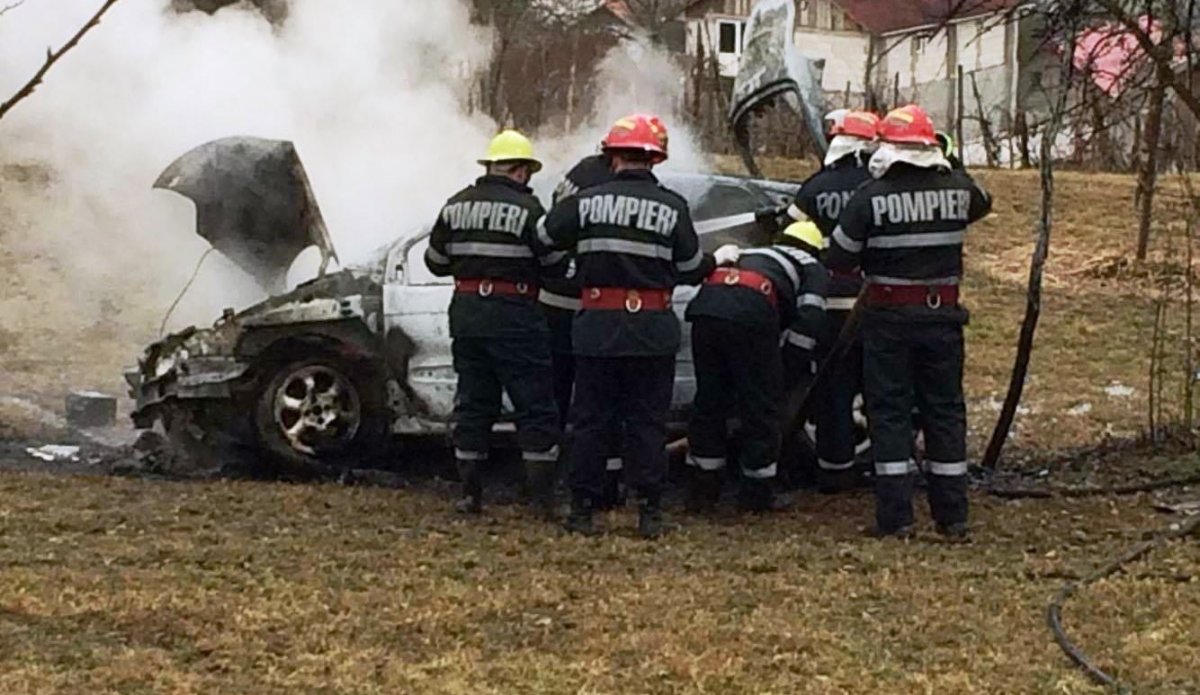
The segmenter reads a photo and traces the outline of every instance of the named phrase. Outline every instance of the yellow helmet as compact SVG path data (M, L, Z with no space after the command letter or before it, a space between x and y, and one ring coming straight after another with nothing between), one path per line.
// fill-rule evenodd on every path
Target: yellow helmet
M823 250L825 247L825 238L815 223L811 221L800 221L792 224L784 230L783 235L806 244L818 250Z
M495 136L490 143L486 157L477 161L482 165L486 165L507 162L527 162L531 165L533 173L540 171L543 165L535 156L532 142L518 131L509 129L502 132Z

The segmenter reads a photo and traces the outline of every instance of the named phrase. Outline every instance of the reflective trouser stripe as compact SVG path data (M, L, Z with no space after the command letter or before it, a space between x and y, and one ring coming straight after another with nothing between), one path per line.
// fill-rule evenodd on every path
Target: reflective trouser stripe
M538 297L539 302L550 307L570 311L578 311L582 308L582 303L579 297L572 297L554 293L544 289L540 289Z
M557 445L548 450L539 452L523 452L523 458L527 461L538 462L557 461L561 452Z
M727 462L725 458L709 457L702 457L689 454L687 458L687 465L701 469L703 471L718 471L726 468Z
M481 461L489 459L489 452L483 452L469 451L455 448L455 455L458 460L467 461Z
M853 468L856 463L852 460L842 463L836 463L824 459L818 458L818 465L821 470L830 471L844 471Z
M619 471L623 470L623 459L618 457L616 457L607 459L606 464L606 470L610 472Z
M767 480L775 478L777 474L778 467L777 463L773 463L768 466L757 469L742 468L742 473L747 479L758 480Z
M857 297L837 297L827 299L826 308L829 311L852 311L857 301Z
M906 460L907 461L884 462L875 462L875 471L877 476L901 476L908 475L914 465L912 461Z
M967 475L968 471L968 465L965 461L949 463L929 461L929 472L933 475L948 477L958 477Z

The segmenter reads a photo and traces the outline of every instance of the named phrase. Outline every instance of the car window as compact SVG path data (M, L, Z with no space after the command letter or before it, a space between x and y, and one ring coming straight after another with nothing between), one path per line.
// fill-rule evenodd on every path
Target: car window
M453 279L448 277L437 277L430 272L425 263L424 257L429 245L430 232L424 232L418 240L409 247L406 256L404 274L406 280L405 284L412 285L435 285L452 284Z
M664 184L682 195L688 200L693 220L698 222L753 212L780 205L779 198L750 180L728 177L689 175L676 175L664 179ZM710 251L724 244L735 243L745 246L763 244L769 241L755 224L747 224L704 236L702 240L703 246Z

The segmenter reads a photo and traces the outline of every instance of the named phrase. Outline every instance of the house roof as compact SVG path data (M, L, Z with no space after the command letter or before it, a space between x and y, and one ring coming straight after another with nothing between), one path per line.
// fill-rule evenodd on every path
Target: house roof
M926 26L943 24L948 20L959 20L982 16L1014 8L1021 4L1022 0L833 0L870 34L887 34Z

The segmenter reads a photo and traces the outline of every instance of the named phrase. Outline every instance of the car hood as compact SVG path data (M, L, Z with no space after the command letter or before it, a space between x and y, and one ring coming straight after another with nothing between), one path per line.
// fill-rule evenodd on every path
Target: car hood
M287 270L300 252L315 245L322 253L322 271L337 256L307 175L292 142L250 137L230 137L206 143L181 156L160 175L153 187L176 192L192 200L196 207L196 232L216 249L254 277L271 294L285 289Z
M754 6L745 30L746 38L730 106L729 120L739 147L753 174L759 174L753 159L749 128L753 115L779 98L802 118L812 141L823 157L828 145L823 124L824 98L821 86L824 63L807 58L794 44L795 0L759 0Z

